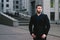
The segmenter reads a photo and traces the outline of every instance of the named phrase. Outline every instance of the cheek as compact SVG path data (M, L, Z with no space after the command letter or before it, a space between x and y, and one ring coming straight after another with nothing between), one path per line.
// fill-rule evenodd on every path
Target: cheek
M38 9L38 11L41 11L41 9Z

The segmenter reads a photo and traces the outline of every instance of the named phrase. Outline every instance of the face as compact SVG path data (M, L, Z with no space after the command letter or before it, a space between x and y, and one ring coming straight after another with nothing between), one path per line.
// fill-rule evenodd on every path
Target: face
M42 6L37 6L36 11L38 12L36 13L41 13L42 11Z

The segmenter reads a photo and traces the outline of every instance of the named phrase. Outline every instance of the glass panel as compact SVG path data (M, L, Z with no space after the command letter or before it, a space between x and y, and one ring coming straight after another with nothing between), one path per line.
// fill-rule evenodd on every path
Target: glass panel
M56 20L55 19L55 12L51 12L50 15L51 22L52 21Z
M9 7L9 4L6 4L6 7Z
M59 13L59 21L60 19L60 11Z
M60 0L59 1L59 9L60 7Z
M52 8L54 7L54 0L50 0L51 9Z

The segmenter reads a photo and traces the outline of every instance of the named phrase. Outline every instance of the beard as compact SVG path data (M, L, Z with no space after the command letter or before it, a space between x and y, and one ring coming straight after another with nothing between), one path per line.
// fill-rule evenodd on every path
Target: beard
M40 12L42 11L37 11L38 14L42 13Z

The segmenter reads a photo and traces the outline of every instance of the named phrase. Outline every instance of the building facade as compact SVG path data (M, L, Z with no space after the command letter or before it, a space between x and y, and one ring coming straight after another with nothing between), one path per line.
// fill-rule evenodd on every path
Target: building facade
M60 21L60 0L0 0L0 11L6 12L7 11L15 11L22 12L26 12L30 15L34 15L36 13L36 9L35 11L36 7L35 9L36 5L39 4L43 5L43 13L48 15L48 17L51 23L55 23Z
M22 0L13 0L13 9L14 11L18 11L18 12L22 10Z
M25 11L30 14L30 0L0 0L1 2L1 7L2 9L0 10L4 12L9 11L13 11L24 12Z
M13 0L1 0L1 5L2 9L0 9L4 12L9 11L13 11Z

